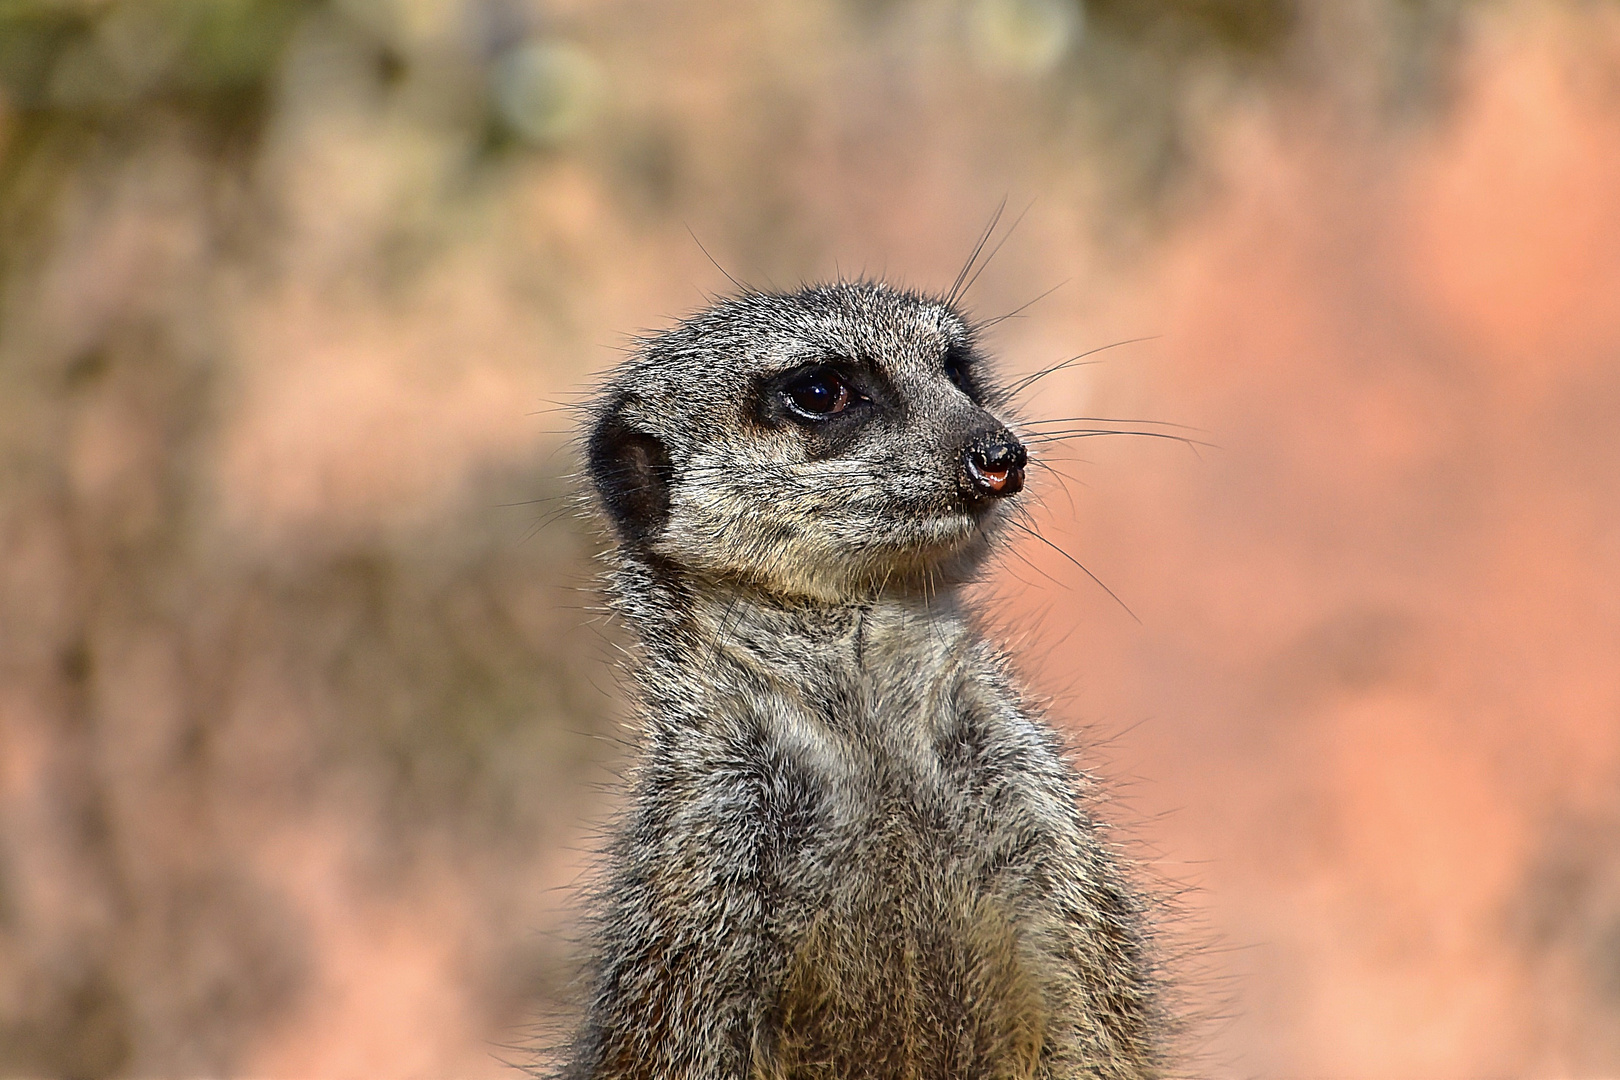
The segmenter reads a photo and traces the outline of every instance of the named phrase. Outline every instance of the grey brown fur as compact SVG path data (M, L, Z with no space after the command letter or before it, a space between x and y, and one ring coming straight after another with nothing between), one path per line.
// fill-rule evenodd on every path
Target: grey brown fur
M976 634L957 594L986 556L1017 488L970 475L984 460L1021 478L1023 451L1007 429L971 324L947 303L874 282L729 299L647 341L607 379L589 417L590 476L618 539L612 574L613 603L640 637L635 677L644 742L594 905L590 1003L561 1072L572 1080L744 1080L1146 1077L1161 1075L1160 1011L1141 911L1082 802L1086 782L1066 763L1059 738L1021 697L1002 655ZM854 403L826 418L796 412L794 394L819 403L831 371Z

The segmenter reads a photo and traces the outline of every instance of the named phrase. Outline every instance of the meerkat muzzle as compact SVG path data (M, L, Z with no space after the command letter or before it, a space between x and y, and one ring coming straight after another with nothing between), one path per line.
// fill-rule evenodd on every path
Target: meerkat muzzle
M1015 494L1022 490L1027 456L1024 447L1008 433L1003 431L992 437L972 443L964 450L964 472L968 494L977 498L1004 498Z

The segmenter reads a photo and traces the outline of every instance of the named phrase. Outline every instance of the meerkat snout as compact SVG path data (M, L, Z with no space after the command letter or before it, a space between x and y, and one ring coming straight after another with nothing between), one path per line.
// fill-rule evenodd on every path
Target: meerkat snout
M1017 494L1023 487L1027 453L1022 444L1003 428L968 442L963 452L963 470L961 480L964 494L970 499L984 500L1004 498Z

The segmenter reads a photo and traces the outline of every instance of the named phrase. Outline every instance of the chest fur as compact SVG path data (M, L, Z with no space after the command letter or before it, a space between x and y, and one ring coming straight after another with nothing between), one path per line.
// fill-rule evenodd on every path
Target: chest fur
M758 1077L1006 1078L1034 1076L1045 1029L1045 1005L1038 960L1016 918L1018 906L994 860L997 831L982 789L953 755L959 736L945 721L974 721L946 710L945 716L914 716L906 733L879 724L883 737L864 741L828 736L818 748L821 811L790 876L795 885L780 914L784 967L756 1057Z

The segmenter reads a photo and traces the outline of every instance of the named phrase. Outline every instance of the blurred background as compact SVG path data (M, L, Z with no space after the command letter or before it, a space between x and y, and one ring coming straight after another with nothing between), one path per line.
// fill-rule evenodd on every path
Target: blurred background
M1196 1062L1213 1077L1594 1077L1620 1074L1620 4L1522 0L0 0L0 1076L498 1077L544 1018L566 1015L574 882L587 865L624 751L614 629L594 609L596 533L572 515L568 406L629 342L731 287L720 270L762 288L864 273L943 290L1001 200L1021 222L967 297L990 331L1009 376L1129 339L1024 395L1028 417L1100 416L1187 424L1215 450L1121 436L1050 445L1034 485L1043 532L1125 599L1137 624L1059 552L1029 541L993 571L981 598L1113 797L1106 808L1148 876L1185 893L1173 928L1205 1025Z

